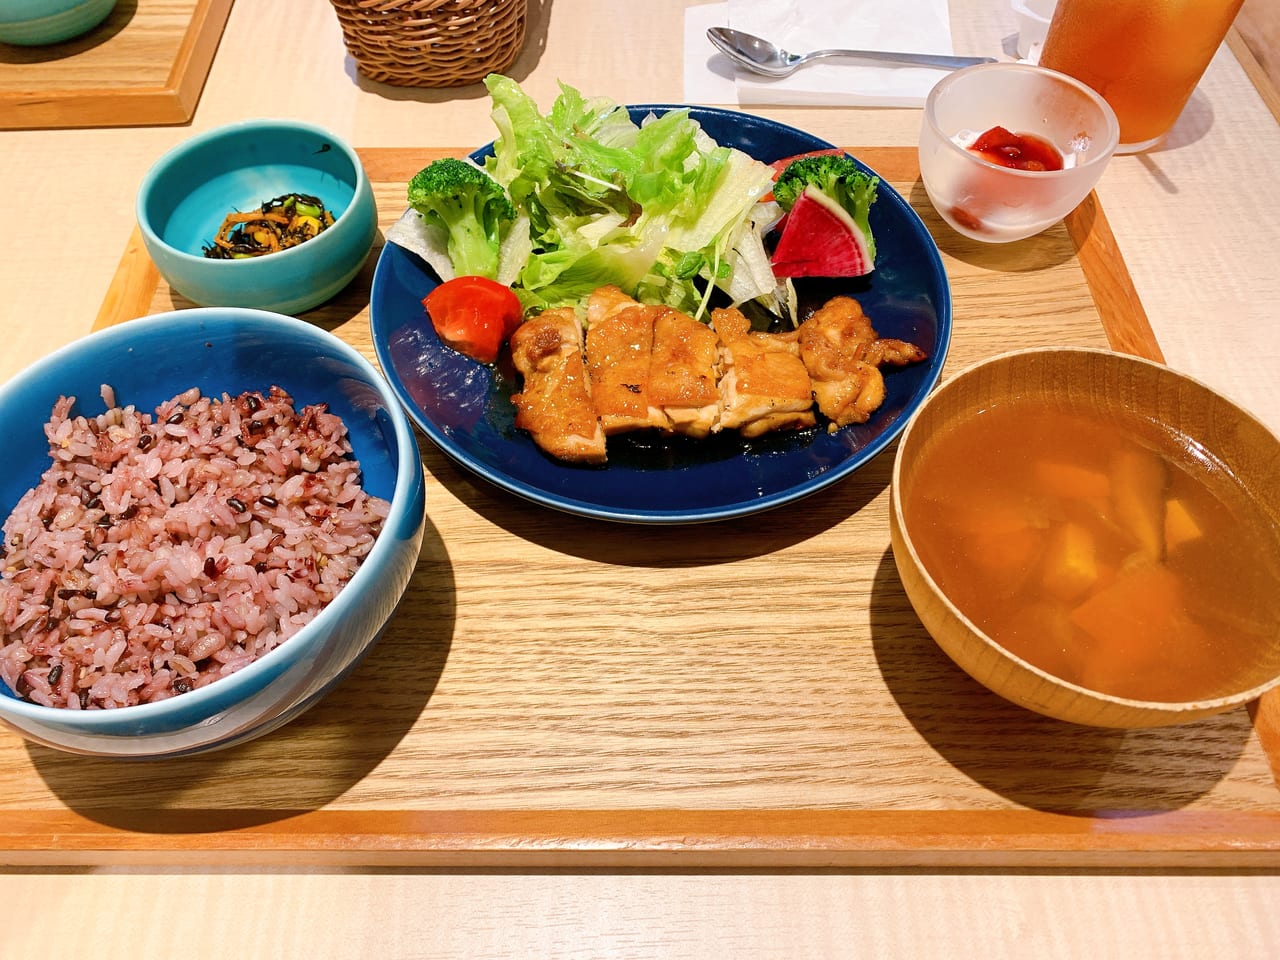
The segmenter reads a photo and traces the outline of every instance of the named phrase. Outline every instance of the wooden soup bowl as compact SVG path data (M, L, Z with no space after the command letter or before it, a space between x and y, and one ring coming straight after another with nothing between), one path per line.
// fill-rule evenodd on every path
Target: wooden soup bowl
M1070 722L1114 728L1154 727L1189 722L1247 703L1280 682L1280 623L1271 641L1253 662L1242 664L1238 689L1225 697L1187 702L1158 702L1107 695L1061 679L1016 656L988 637L950 601L924 566L912 541L912 518L903 511L917 466L931 436L1002 399L1046 397L1072 407L1092 407L1103 420L1142 415L1197 441L1237 477L1270 522L1273 536L1280 537L1280 441L1257 419L1205 385L1160 364L1105 350L1067 347L1020 350L987 359L949 379L924 402L902 435L896 455L891 486L891 542L898 573L916 613L939 646L970 676L1004 698L1039 713Z

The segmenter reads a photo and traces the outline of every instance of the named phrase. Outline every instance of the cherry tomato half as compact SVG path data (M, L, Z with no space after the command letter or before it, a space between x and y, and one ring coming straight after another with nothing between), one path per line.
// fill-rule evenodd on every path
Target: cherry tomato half
M422 302L439 337L452 348L483 363L491 363L496 359L503 345L522 321L523 314L519 299L511 289L488 278L477 276L462 276L446 281L435 288Z

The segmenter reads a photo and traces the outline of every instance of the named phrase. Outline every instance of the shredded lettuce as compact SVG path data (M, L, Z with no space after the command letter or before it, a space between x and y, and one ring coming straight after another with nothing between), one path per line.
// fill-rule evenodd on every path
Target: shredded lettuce
M616 284L643 302L664 303L701 317L713 285L725 290L734 302L773 297L776 287L762 241L774 215L758 201L772 186L771 168L740 151L717 145L683 108L633 122L626 108L604 97L587 98L565 83L546 115L513 79L495 74L486 79L498 135L484 169L504 187L527 227L528 240L504 252L504 262L517 255L526 258L515 274L514 288L526 309L576 305L599 285Z

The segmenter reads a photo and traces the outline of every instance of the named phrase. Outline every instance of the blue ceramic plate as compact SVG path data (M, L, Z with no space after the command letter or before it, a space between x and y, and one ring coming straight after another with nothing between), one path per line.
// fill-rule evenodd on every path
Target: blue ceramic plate
M617 521L654 524L692 523L743 516L778 507L826 488L871 460L891 443L938 380L950 341L951 305L949 286L937 248L919 217L896 191L883 181L870 218L877 245L877 269L870 277L847 281L796 281L800 298L815 303L841 292L856 296L882 336L907 339L928 351L928 362L886 373L887 400L869 422L828 433L824 424L803 432L773 434L751 442L726 433L701 441L634 434L609 438L609 463L602 467L568 465L546 456L515 424L510 396L518 387L518 377L508 362L486 367L441 344L420 302L440 281L421 258L389 242L382 250L371 289L372 339L384 372L412 419L443 452L468 469L505 490L539 504L575 514ZM693 107L690 114L720 143L736 147L765 162L832 145L810 134L763 118L715 108ZM629 107L634 119L680 107L654 104ZM478 160L491 153L491 145L472 154Z

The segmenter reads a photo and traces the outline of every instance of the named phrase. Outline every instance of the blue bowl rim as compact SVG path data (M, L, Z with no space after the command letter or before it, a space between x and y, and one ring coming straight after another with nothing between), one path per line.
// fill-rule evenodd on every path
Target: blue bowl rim
M362 194L372 195L372 188L363 165L356 151L342 138L324 128L310 122L285 118L258 118L224 124L202 132L175 145L159 157L148 170L141 181L135 201L135 218L148 246L162 250L177 262L206 265L211 270L239 268L268 261L279 266L282 257L295 259L301 255L316 255L337 241L336 234L340 224L353 221L348 215L355 209ZM262 257L224 260L208 258L179 249L166 242L155 230L145 212L146 203L158 178L175 164L212 142L229 135L267 129L275 129L313 134L330 142L351 162L355 177L352 202L336 217L333 225L305 243ZM376 212L371 216L376 229Z
M90 732L118 726L124 719L140 722L179 710L197 714L222 702L236 702L253 693L258 675L271 669L277 661L302 659L343 607L350 605L365 581L378 575L377 560L393 547L390 538L379 537L345 588L318 613L315 618L281 644L237 672L179 696L160 701L101 710L70 710L35 703L0 694L0 714ZM334 335L301 319L264 310L236 307L198 307L149 315L88 334L50 353L0 387L0 403L8 393L23 391L29 382L100 342L131 339L138 333L158 329L178 330L199 319L219 319L232 323L246 319L279 325L329 347L335 355L359 369L378 393L391 418L401 453L388 521L409 507L407 498L414 487L413 472L422 468L412 425L386 380L361 353Z

